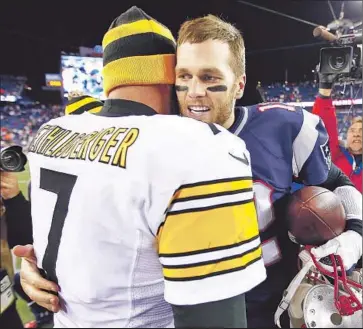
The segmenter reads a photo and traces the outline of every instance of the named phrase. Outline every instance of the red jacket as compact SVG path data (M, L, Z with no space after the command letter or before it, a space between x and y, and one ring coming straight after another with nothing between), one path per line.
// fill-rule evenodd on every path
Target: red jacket
M338 139L338 131L337 120L334 106L331 98L322 98L318 96L317 97L314 104L313 113L321 117L324 123L328 133L329 137L329 145L331 150L333 163L338 167L348 176L359 191L362 192L362 163L356 167L353 155L349 153L347 149L340 146Z

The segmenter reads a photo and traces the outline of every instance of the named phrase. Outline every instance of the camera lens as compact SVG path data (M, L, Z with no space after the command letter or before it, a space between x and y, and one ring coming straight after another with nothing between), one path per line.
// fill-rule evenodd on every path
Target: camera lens
M353 47L349 46L345 47L336 47L322 48L320 52L320 65L319 72L323 74L340 74L343 76L349 76L351 73L353 62L354 57L353 56Z
M12 150L6 150L2 152L1 153L1 160L0 158L2 168L7 171L16 171L21 168L22 163L21 156L16 151Z
M346 66L347 62L346 61L346 57L344 54L340 54L338 55L333 55L329 57L329 65L333 70L337 70L337 71L342 69Z

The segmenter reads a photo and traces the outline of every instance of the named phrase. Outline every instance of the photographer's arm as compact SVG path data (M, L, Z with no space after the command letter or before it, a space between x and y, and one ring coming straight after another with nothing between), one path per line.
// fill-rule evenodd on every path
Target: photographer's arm
M1 172L1 186L0 192L2 196L4 205L6 210L5 213L7 226L8 243L11 249L16 245L20 244L21 245L31 244L33 242L32 233L32 228L31 209L30 202L27 200L19 189L18 180L15 173Z
M335 111L335 107L333 104L331 96L333 82L336 76L326 75L319 74L319 93L316 99L314 104L312 113L320 116L325 126L329 136L329 145L332 155L333 162L339 156L340 152L338 136L338 125Z
M12 248L17 245L21 245L32 244L33 240L32 233L32 227L31 210L30 203L23 195L21 191L17 196L13 198L8 200L3 200L6 208L6 219L8 232L8 241L10 248Z

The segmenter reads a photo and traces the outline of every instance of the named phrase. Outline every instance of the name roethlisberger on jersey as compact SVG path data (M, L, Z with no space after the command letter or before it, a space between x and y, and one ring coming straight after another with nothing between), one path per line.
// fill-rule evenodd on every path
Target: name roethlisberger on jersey
M56 125L45 125L40 129L30 145L29 151L38 154L48 157L84 160L96 161L106 164L126 168L126 162L128 149L135 143L139 135L139 128L120 128L112 127L106 128L90 133L81 133L65 129Z

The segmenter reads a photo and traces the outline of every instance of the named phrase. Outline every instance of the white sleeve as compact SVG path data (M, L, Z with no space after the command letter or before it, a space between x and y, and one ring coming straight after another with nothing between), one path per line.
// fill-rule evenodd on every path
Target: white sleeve
M170 201L164 220L158 231L158 250L165 281L165 300L173 305L191 305L227 299L244 293L261 283L267 277L262 258L262 253L255 207L253 199L253 185L249 154L242 140L223 130L220 134L211 137L211 144L197 143L193 148L193 155L185 159L183 165L188 167L182 184L178 187Z

